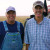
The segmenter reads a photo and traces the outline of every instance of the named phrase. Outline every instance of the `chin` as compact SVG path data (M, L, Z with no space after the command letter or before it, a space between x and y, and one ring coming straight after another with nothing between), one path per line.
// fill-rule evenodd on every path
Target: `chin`
M15 20L10 20L12 22Z

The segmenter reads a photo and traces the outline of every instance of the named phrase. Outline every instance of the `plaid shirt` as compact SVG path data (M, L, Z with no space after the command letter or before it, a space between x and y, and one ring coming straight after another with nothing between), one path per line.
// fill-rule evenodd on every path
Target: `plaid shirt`
M30 44L28 48L28 50L50 50L50 19L48 19L45 17L44 16L42 23L41 21L38 25L35 19L33 18L27 21L25 29L25 35L24 40L26 44Z

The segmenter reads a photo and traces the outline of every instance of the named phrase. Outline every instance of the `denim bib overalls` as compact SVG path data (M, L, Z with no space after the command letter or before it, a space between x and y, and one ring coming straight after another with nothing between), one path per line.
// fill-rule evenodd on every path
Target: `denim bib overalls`
M21 36L20 31L20 24L21 23L17 22L17 30L18 28L19 32L8 32L8 28L6 22L7 21L3 21L4 26L6 33L5 37L4 38L2 45L2 49L0 50L22 50L23 45L22 44ZM12 27L12 29L13 29L13 28Z

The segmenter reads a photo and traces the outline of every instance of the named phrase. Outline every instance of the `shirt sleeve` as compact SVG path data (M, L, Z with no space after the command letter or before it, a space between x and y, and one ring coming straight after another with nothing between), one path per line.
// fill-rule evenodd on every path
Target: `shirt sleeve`
M27 21L24 32L25 33L24 36L24 43L29 44L29 40L28 33L28 23Z

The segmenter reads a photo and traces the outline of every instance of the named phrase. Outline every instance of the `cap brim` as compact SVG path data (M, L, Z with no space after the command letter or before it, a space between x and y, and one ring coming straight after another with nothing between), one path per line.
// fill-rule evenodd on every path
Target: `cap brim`
M7 12L12 11L16 12L13 10L9 10Z

